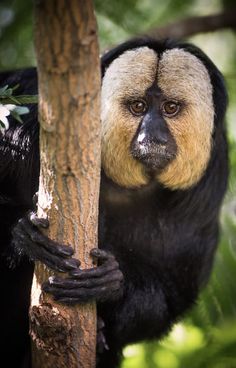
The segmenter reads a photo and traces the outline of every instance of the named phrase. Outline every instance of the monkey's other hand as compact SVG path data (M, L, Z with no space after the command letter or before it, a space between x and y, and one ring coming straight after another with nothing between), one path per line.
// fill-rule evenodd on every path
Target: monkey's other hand
M90 269L86 269L82 270L78 268L69 272L69 278L50 277L48 282L43 284L43 290L53 295L55 300L62 303L69 304L84 303L93 300L101 302L108 300L116 299L122 295L123 289L123 275L119 268L119 265L112 254L100 249L92 249L90 255L98 261L98 266Z
M60 244L50 239L41 232L41 228L48 228L49 224L48 220L40 218L33 212L29 212L26 216L20 219L12 231L12 240L13 246L17 249L18 253L27 255L32 261L39 261L43 263L53 270L61 272L68 272L75 269L76 271L81 262L71 257L74 252L73 248L70 246Z

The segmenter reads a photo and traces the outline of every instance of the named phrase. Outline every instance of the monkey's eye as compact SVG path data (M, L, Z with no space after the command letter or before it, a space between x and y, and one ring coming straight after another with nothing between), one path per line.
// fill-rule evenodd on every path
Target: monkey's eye
M129 104L129 108L131 112L131 113L138 116L144 114L147 110L147 105L145 101L141 100L136 100Z
M167 101L163 103L161 108L164 115L168 117L172 117L176 115L179 112L180 108L180 104L174 101Z

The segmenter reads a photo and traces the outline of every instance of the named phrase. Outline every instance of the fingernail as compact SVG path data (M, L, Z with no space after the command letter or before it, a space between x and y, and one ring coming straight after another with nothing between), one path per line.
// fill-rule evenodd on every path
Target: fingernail
M65 247L61 247L60 250L60 252L64 255L68 256L72 256L74 253L74 251L72 247L68 246L68 248L66 245Z
M76 270L70 272L70 276L75 277L79 277L83 272L83 271L77 268Z
M91 250L90 253L92 255L97 256L95 255L100 255L100 250L96 248L95 248Z
M65 265L74 269L78 268L78 261L75 259L68 259L70 260L65 260Z

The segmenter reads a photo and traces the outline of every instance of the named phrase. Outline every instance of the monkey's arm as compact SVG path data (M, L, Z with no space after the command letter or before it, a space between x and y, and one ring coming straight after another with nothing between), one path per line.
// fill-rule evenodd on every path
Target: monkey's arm
M12 232L13 238L13 245L19 252L24 254L34 261L39 261L45 264L54 271L65 272L69 273L67 278L51 277L43 286L44 291L51 293L55 299L62 303L72 304L86 302L92 299L99 301L116 299L122 293L123 275L114 256L103 250L94 248L91 252L91 256L97 260L98 266L90 269L83 270L79 268L80 264L79 260L72 258L74 252L72 247L54 242L43 234L39 229L48 227L48 221L37 217L33 211L25 217L19 220Z
M153 338L158 338L168 331L172 325L196 300L202 280L206 279L210 271L216 240L211 229L209 237L197 235L190 236L191 244L186 244L186 234L181 241L183 245L174 256L175 243L170 249L157 263L153 264L144 259L145 255L139 260L135 257L135 262L130 263L125 255L121 266L122 272L120 271L119 266L113 255L101 249L94 249L91 255L98 260L98 267L85 270L80 270L78 261L72 258L73 248L55 243L46 237L39 231L38 227L48 225L32 214L27 218L22 219L13 230L15 244L34 260L39 260L55 270L59 271L68 272L68 278L52 277L43 286L45 291L53 295L57 301L69 304L73 304L95 300L99 302L100 316L106 320L106 328L113 333L110 340L120 340L115 343L122 346L128 343ZM114 302L118 298L118 303Z

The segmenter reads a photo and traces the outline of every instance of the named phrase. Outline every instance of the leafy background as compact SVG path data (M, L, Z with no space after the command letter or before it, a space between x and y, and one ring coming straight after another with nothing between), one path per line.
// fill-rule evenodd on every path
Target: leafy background
M229 106L227 114L228 137L230 146L230 163L231 171L229 184L221 214L221 237L212 275L209 284L201 294L198 302L194 308L181 323L177 324L166 338L159 342L146 343L129 346L124 349L124 360L122 368L236 368L236 235L236 127L235 123L236 109L236 45L235 32L231 29L209 33L199 34L188 39L203 49L223 73L225 77L229 93ZM99 37L101 52L110 46L115 45L136 34L144 33L151 28L163 25L192 16L215 14L234 5L234 1L212 0L95 0L95 6L99 30ZM0 70L35 65L35 59L33 45L33 35L32 4L31 0L1 0L0 7Z

